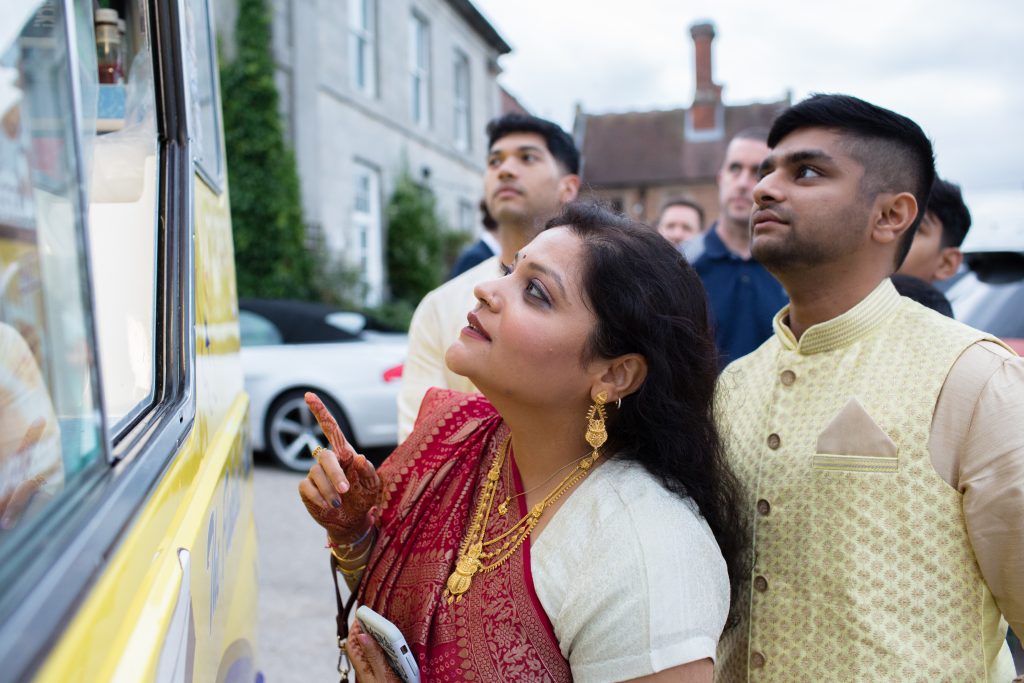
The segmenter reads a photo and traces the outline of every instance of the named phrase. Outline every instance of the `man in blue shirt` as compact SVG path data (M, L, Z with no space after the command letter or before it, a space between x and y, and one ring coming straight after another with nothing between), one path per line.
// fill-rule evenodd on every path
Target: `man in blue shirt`
M769 151L766 143L767 131L759 129L748 129L737 134L728 145L724 162L717 176L720 216L707 232L681 245L680 249L699 274L707 291L720 357L720 367L754 350L772 334L772 318L789 301L782 287L759 263L751 259L749 221L753 204L752 191L758 180L758 167Z

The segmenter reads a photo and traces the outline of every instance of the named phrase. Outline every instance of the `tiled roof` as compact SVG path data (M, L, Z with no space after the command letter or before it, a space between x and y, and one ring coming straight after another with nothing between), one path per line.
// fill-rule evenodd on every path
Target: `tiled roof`
M500 114L517 113L528 115L531 113L518 101L518 99L510 93L503 87L499 85L500 105Z
M787 100L724 107L724 135L714 140L686 139L686 109L599 115L580 114L576 127L583 159L582 176L583 182L593 187L688 182L712 179L719 169L728 141L737 133L747 128L760 126L769 127L775 116L790 104Z

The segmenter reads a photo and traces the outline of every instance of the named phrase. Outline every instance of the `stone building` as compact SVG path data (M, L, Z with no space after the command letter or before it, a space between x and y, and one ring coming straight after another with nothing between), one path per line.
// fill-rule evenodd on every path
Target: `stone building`
M728 105L722 101L722 86L712 80L712 44L715 34L712 23L697 23L690 28L695 50L695 92L691 107L670 110L588 115L578 106L574 124L574 134L582 153L582 181L586 192L611 204L631 217L653 224L662 205L672 198L688 198L704 206L707 225L718 217L716 175L722 162L727 144L736 133L751 127L768 127L776 115L790 104L790 96L776 102Z
M441 214L450 227L474 233L478 225L486 147L485 124L502 110L503 95L497 83L499 57L511 49L469 0L267 0L273 14L273 47L282 112L297 160L305 219L309 229L320 233L328 249L361 271L368 289L368 303L380 302L386 285L383 250L387 228L383 208L403 167L434 190ZM235 0L216 0L217 25L228 55L236 16Z

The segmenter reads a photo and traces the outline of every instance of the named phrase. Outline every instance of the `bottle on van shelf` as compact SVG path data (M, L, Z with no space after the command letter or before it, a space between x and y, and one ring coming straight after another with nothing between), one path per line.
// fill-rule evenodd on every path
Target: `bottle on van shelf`
M95 10L95 26L99 84L122 84L124 79L121 51L121 39L118 27L118 10L104 8Z
M123 80L127 81L128 71L126 65L129 58L129 54L128 43L126 39L126 20L119 18L117 22L120 45L118 62L120 71Z

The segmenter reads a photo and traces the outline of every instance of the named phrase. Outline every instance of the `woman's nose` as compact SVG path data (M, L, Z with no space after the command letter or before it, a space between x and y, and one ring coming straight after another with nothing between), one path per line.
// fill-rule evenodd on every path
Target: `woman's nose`
M479 302L489 309L494 309L498 298L496 292L498 280L494 280L477 284L474 288L474 295Z

